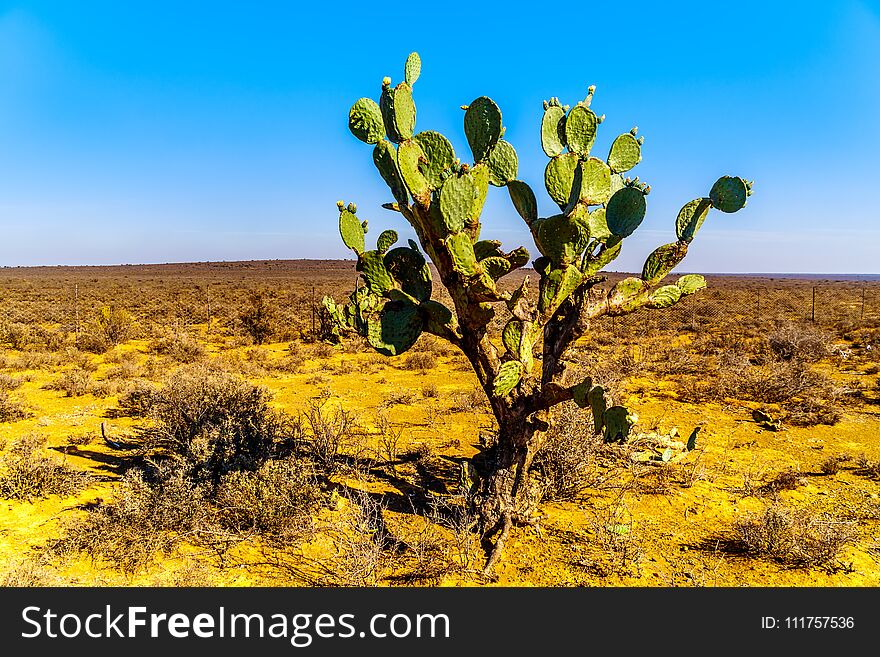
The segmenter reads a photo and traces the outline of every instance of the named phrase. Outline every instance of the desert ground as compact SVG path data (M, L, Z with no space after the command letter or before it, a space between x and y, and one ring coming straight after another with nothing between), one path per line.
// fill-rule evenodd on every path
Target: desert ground
M277 585L760 586L880 586L880 281L825 277L708 276L709 288L672 308L598 320L569 356L571 376L589 374L639 417L628 442L607 444L594 434L590 414L567 402L532 469L542 497L537 524L515 529L493 578L481 575L484 558L469 509L467 461L491 444L496 426L467 359L427 333L407 354L386 359L355 338L333 344L320 302L325 293L341 299L355 286L353 261L268 261L262 262L0 269L0 582L6 585L269 586ZM682 447L698 426L695 443Z

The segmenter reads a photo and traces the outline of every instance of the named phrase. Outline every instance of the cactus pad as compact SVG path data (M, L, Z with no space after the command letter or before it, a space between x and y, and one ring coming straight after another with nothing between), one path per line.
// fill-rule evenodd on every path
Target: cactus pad
M580 284L584 278L578 266L568 265L564 267L551 269L547 275L541 278L539 289L538 309L543 314L547 315L552 313Z
M423 330L423 321L418 311L418 307L413 304L400 301L389 301L385 305L380 314L378 319L370 319L367 323L367 340L372 347L379 352L389 356L399 355L409 349L417 340Z
M621 237L629 237L638 227L644 218L646 211L646 202L644 194L639 190L633 187L626 186L615 193L608 201L605 216L608 228L612 233Z
M551 105L545 110L542 121L541 128L541 141L543 150L548 157L553 157L562 153L566 146L565 137L565 126L566 118L565 111L561 106L555 105Z
M604 416L604 431L603 438L605 442L624 442L627 438L631 429L630 414L628 410L622 406L612 406L605 411Z
M480 261L483 266L485 271L490 275L493 280L497 280L509 272L511 268L511 264L506 258L493 256Z
M511 360L501 364L496 375L493 388L493 393L495 396L502 397L510 393L517 385L520 381L522 374L523 366L521 362L515 360Z
M388 252L385 256L383 261L386 269L399 284L402 291L421 302L430 298L432 290L432 281L430 271L422 254L417 250L407 247L398 247Z
M611 170L615 173L622 173L628 171L636 166L641 160L641 145L634 135L630 133L626 133L617 137L613 143L608 158L608 164Z
M605 208L597 208L590 212L588 220L590 238L604 242L613 235L609 228L606 219L606 212Z
M676 281L676 286L678 286L681 291L682 295L690 295L706 287L706 281L703 276L695 274L689 274L681 277Z
M467 108L464 119L464 127L468 143L473 154L475 163L484 161L488 156L490 151L498 142L501 137L502 127L502 119L500 109L490 98L483 96L474 100Z
M582 175L580 194L580 199L589 205L599 205L608 202L611 195L610 178L611 172L607 164L598 158L591 157L581 163Z
M396 201L401 205L407 205L409 198L407 189L401 176L397 164L396 149L390 141L383 139L378 142L375 147L373 153L373 160L383 179L389 187Z
M391 246L397 242L398 238L398 234L393 230L386 230L381 233L377 240L377 249L380 254L385 254Z
M426 159L426 165L422 171L432 189L439 189L442 183L442 173L453 165L455 161L455 154L451 143L441 133L434 131L426 131L416 134L413 138L421 147Z
M683 242L667 244L659 247L649 255L643 267L641 278L650 285L654 285L661 281L676 265L678 265L687 253L687 245Z
M439 207L446 229L451 233L456 233L462 230L471 214L477 190L473 179L469 173L461 175L452 175L444 181L440 191L440 198Z
M516 178L518 169L518 160L516 152L513 146L508 142L500 138L497 143L491 150L489 154L488 161L489 182L495 186L503 186Z
M716 181L709 194L713 207L725 213L733 213L745 206L750 192L749 186L744 179L738 177L724 176Z
M588 155L595 140L598 120L594 112L584 105L577 105L571 109L565 122L565 134L569 150L582 156Z
M340 210L339 226L340 234L345 245L359 256L365 249L364 231L355 214L346 209Z
M524 182L517 180L512 180L507 183L508 192L515 208L527 225L531 226L533 222L538 219L538 214L537 203L535 195L531 188Z
M589 376L580 383L572 387L572 398L579 408L587 408L589 405L589 393L592 388L592 381Z
M419 143L414 140L404 140L397 148L397 161L400 174L410 193L417 202L425 207L430 204L431 196L431 185L422 171L427 159Z
M659 288L652 293L649 297L649 304L655 308L665 308L673 305L679 301L682 296L682 290L676 285L667 285Z
M405 65L405 80L407 84L413 86L419 77L421 69L421 61L417 52L412 52L407 58Z
M594 433L598 434L602 432L604 425L604 418L607 407L607 401L605 395L605 390L600 386L595 386L588 391L587 400L591 408L594 421Z
M459 232L448 236L445 241L446 248L450 255L452 260L454 269L464 275L469 277L477 274L477 262L472 243L467 233Z
M565 153L551 158L545 170L545 185L548 193L561 209L565 209L568 205L571 198L575 177L579 162L577 154L573 153Z
M712 206L712 201L708 198L699 198L691 201L684 205L679 212L676 221L676 232L678 239L688 242L692 240L706 218L708 213Z
M412 87L405 82L401 82L394 90L393 103L393 111L394 123L400 140L411 139L414 134L416 119L416 109L412 94Z
M478 239L479 235L479 220L487 197L489 184L489 167L485 164L478 164L469 171L466 175L470 177L474 185L475 193L468 218L468 226L473 230L472 235L473 239Z
M349 128L353 135L365 143L374 144L382 139L385 131L381 111L377 103L369 98L360 98L351 108L349 114Z
M501 250L501 242L497 240L482 240L474 243L474 250L476 258L481 261L490 257L498 257L503 256L503 252Z
M576 260L586 247L589 236L584 224L562 214L558 214L533 224L533 228L537 227L534 235L536 244L542 254L548 257L555 266L570 264Z
M385 266L383 256L377 251L366 251L360 255L356 269L362 273L368 288L371 293L380 296L394 288L394 281Z

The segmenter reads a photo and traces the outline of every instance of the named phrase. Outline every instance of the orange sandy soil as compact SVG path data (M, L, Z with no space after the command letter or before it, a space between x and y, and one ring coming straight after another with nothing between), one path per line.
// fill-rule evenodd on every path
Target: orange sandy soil
M877 544L880 484L847 468L835 475L822 475L819 464L831 455L846 454L880 460L880 414L875 406L847 412L837 425L769 432L756 426L744 404L694 406L676 402L673 385L637 379L628 385L633 394L623 401L640 416L640 426L688 432L698 423L705 424L697 448L675 467L698 475L691 487L673 484L662 494L634 487L621 493L619 489L589 492L579 503L550 503L542 505L543 518L535 528L518 528L512 533L495 582L480 577L477 562L471 570L451 569L424 583L443 585L600 586L605 585L643 586L694 585L725 586L867 586L880 584ZM337 353L324 360L309 359L298 374L279 373L253 381L270 389L276 406L294 414L325 388L332 401L357 414L366 428L392 393L411 390L417 399L411 406L395 405L388 410L394 424L404 427L404 449L427 443L436 456L469 457L476 453L479 430L492 430L493 419L485 412L443 412L455 394L473 390L477 380L458 358L440 356L438 367L423 373L401 369L399 359L382 360L372 353ZM769 561L724 552L721 546L732 522L747 512L763 510L768 500L742 494L744 479L764 480L790 467L801 471L805 484L779 494L783 502L858 518L859 542L844 549L841 569L790 569ZM171 557L159 557L148 571L131 576L86 557L42 564L53 572L53 583L72 585L284 585L298 582L278 572L247 562L253 546L237 547L237 558L223 567L201 550L184 548ZM132 419L106 417L117 398L72 397L42 387L58 373L36 370L21 373L31 378L10 395L25 402L35 416L21 421L0 424L0 441L35 431L49 437L48 446L65 446L68 436L98 431L103 420L110 435L122 435L133 427ZM41 559L38 547L59 534L63 523L81 513L84 502L113 498L115 484L112 476L73 498L52 497L32 502L0 501L0 568L13 569ZM638 562L617 564L600 546L594 528L603 526L609 505L620 512L613 521L627 525L627 535L643 554ZM123 457L99 440L63 456L70 464L108 478L107 467ZM319 559L333 547L320 536L303 550ZM413 516L387 511L388 524L419 522ZM272 358L283 358L287 344L259 346ZM92 357L100 364L93 377L99 381L110 366L101 355ZM147 354L147 342L133 341L121 348ZM437 385L439 396L424 399L419 391L428 384ZM394 490L388 483L370 482L373 491ZM338 507L322 511L322 522L341 512ZM381 584L399 583L387 576ZM317 374L327 381L314 383Z

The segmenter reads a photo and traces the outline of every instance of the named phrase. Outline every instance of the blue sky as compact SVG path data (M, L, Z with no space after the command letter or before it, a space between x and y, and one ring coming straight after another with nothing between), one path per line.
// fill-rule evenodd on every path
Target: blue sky
M554 211L541 183L546 162L538 137L543 100L555 95L572 104L597 84L593 108L606 115L597 146L603 152L617 134L637 124L646 141L637 174L652 185L647 218L614 267L636 270L654 246L673 240L675 213L684 202L707 193L717 176L728 173L757 180L747 209L731 216L713 212L680 269L707 272L880 273L880 211L877 203L880 145L880 11L874 2L775 3L618 3L504 4L455 4L420 15L419 3L251 3L95 2L0 2L0 265L122 263L350 256L337 236L335 200L355 201L376 232L389 226L409 234L399 216L378 207L390 198L372 163L370 149L347 132L347 108L360 96L378 97L382 76L400 79L406 54L418 49L423 61L422 76L415 87L419 129L437 129L450 136L463 160L468 154L459 106L484 93L500 103L509 139L520 154L520 177L534 186L543 215ZM505 190L492 188L484 217L484 236L497 236L509 247L533 245Z

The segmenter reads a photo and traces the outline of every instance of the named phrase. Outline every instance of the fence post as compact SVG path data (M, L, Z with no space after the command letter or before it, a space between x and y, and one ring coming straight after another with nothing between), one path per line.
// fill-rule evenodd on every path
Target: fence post
M75 334L78 339L80 332L79 304L78 303L78 283L75 283Z
M863 283L861 294L860 320L864 319L865 305L865 300L867 283Z
M315 296L315 288L313 284L311 287L311 300L310 304L311 320L311 339L316 339L316 319Z
M812 292L811 315L811 322L815 323L815 312L816 290L816 286L812 286Z

